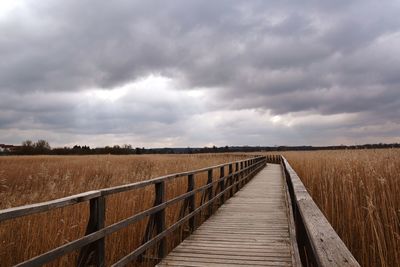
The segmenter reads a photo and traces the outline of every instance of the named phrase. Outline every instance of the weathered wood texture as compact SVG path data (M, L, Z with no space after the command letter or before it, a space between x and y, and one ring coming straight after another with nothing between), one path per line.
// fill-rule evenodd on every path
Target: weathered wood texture
M297 242L299 247L299 251L304 265L311 266L359 266L359 264L332 227L316 204L308 193L306 189L298 176L286 159L282 156L282 162L284 169L287 184L290 195L296 229Z
M208 220L169 254L158 266L279 266L293 266L293 249L290 238L285 186L280 165L276 164L267 164L269 165L256 175L244 188L231 198Z

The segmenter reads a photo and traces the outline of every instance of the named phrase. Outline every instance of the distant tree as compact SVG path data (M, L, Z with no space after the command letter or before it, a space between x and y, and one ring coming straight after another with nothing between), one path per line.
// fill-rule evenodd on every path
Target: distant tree
M123 147L123 149L130 149L128 150L132 149L132 145L128 144L124 144Z
M51 150L51 148L49 144L46 140L41 139L34 143L34 150L35 154L48 154Z
M35 146L37 148L41 149L45 149L50 150L51 148L49 144L46 140L41 140L43 139L39 140L35 143L34 147Z
M23 141L22 144L23 147L33 147L33 142L30 140L25 140L27 141Z
M31 140L27 140L22 142L22 145L20 149L20 153L23 154L29 155L34 153L34 144Z

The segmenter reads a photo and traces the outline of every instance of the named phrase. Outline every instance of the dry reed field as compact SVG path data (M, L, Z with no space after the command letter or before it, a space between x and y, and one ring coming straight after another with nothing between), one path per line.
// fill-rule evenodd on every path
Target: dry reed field
M117 156L41 156L6 157L0 158L0 209L45 201L87 191L140 181L167 174L191 170L243 159L244 155L214 154L203 155L165 155ZM76 205L11 220L0 223L0 266L10 266L73 240L84 235L88 219L88 203L81 203ZM106 198L106 226L151 207L154 201L154 191L152 187L120 193ZM144 237L147 219L112 234L106 238L106 253L107 265L124 256L139 246ZM186 179L178 178L176 182L167 185L167 200L186 192L187 185ZM167 227L177 220L182 203L177 203L166 209L167 217L166 221ZM46 266L69 266L76 262L77 252L73 252ZM184 229L180 229L166 240L170 248L179 243ZM196 188L206 183L207 177L206 173L196 177ZM142 265L152 265L151 252ZM197 206L200 201L201 195L197 194L196 198ZM213 177L218 177L218 170Z
M376 150L323 151L313 152L287 152L283 153L303 181L307 189L317 204L326 216L339 235L362 266L400 266L400 150L392 149Z
M313 198L343 240L362 266L400 266L400 150L390 149L376 150L317 151L309 152L282 152L299 175ZM246 158L242 154L206 154L202 155L152 155L130 156L44 156L4 157L0 158L0 205L1 209L49 200L87 191L140 181L162 175L201 168ZM88 219L88 203L81 203L76 205L24 217L0 223L0 266L10 266L73 240L84 235ZM106 226L151 207L154 201L154 190L152 186L108 196L106 200ZM145 219L126 228L106 237L106 253L107 265L119 259L139 246L143 239L148 219ZM186 192L187 180L183 177L167 185L167 200ZM177 203L166 209L167 219L167 227L177 221L183 203ZM69 266L76 261L78 253L74 252L46 266ZM167 238L169 249L178 244L184 236L185 228L180 228ZM154 264L155 252L150 250L145 255L142 262L135 265L150 266ZM196 175L196 187L206 184L207 174ZM200 203L201 195L196 193L196 205ZM219 176L219 171L215 169L214 180ZM196 219L204 220L204 216Z

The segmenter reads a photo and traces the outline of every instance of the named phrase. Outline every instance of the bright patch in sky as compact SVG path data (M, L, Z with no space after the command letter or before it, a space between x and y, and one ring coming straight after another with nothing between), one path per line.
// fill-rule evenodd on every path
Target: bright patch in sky
M127 90L124 88L118 88L116 89L109 90L103 89L98 89L90 90L87 94L88 97L92 98L92 97L96 99L101 100L112 102L114 102L119 99L125 95Z
M271 120L274 124L275 123L279 123L281 121L281 117L278 115L274 116L271 118Z
M12 0L9 1L5 0L0 0L0 18L1 18L8 15L11 12L17 8L22 6L23 5L21 1L15 0L14 1Z
M138 91L145 92L150 98L150 94L158 91L162 91L170 89L170 84L171 79L161 76L157 76L151 75L147 77L131 83L128 83L122 86L110 89L92 89L88 90L86 94L88 98L93 98L93 100L101 100L110 102L114 102L124 97L129 93L131 94L136 91L138 94Z

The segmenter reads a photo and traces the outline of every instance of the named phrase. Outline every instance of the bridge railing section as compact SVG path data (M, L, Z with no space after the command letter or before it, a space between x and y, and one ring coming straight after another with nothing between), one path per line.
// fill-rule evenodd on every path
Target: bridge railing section
M360 266L352 254L348 249L311 197L297 174L286 159L285 157L278 155L267 155L267 163L278 163L282 165L289 195L295 227L295 231L298 249L301 261L304 266L321 266L325 267L336 266Z
M167 250L166 237L184 225L189 225L189 234L195 230L202 221L197 218L202 214L208 217L228 198L232 196L266 165L266 156L256 156L251 158L187 172L178 173L139 182L99 190L91 191L51 201L8 209L0 211L0 222L77 204L89 201L90 213L85 235L77 239L16 265L17 266L41 266L74 251L80 251L78 259L77 266L93 265L98 266L104 266L106 261L105 256L105 237L115 232L147 218L146 238L142 241L141 245L127 255L116 262L111 266L123 266L141 257L146 250L156 247L157 260L166 256ZM105 227L107 196L139 189L153 186L155 197L154 205L150 208ZM187 192L168 200L166 198L166 185L181 177L187 179ZM179 202L183 203L179 219L167 228L166 224L166 208ZM196 176L207 174L207 184L196 187ZM201 194L201 202L196 204L195 198L197 194ZM218 173L220 177L215 177L213 173Z

